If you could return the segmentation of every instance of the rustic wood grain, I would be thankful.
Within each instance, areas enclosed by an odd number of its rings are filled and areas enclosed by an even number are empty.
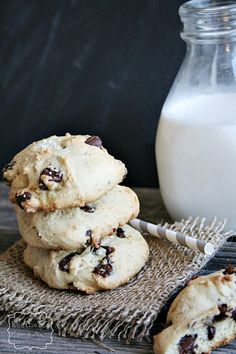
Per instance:
[[[66,338],[60,337],[53,333],[53,343],[48,346],[46,350],[32,350],[31,353],[68,353],[91,354],[105,354],[114,351],[118,354],[149,354],[153,353],[152,348],[152,342],[133,342],[128,344],[115,338],[110,340],[106,340],[105,344],[108,348],[103,348],[92,341],[68,337]],[[18,239],[19,235],[13,207],[7,200],[7,187],[0,182],[0,252],[4,251]],[[141,204],[141,212],[140,217],[153,222],[158,222],[162,220],[169,220],[168,214],[162,202],[159,190],[155,189],[140,188],[136,188]],[[236,237],[232,237],[201,272],[203,275],[224,267],[229,263],[236,265]],[[0,327],[0,353],[30,352],[27,349],[15,350],[12,344],[9,344],[8,339],[7,325]],[[32,329],[17,328],[17,336],[19,339],[19,343],[26,343],[28,335],[33,335]],[[229,345],[216,350],[215,353],[222,354],[232,354],[236,353],[236,340]],[[48,337],[48,331],[44,330],[40,330],[39,344]],[[37,337],[35,341],[37,342]]]

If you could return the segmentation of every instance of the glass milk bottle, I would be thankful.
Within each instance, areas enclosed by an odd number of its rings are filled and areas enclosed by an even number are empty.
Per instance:
[[[181,67],[163,107],[158,127],[156,142],[156,157],[161,193],[165,204],[172,218],[177,220],[191,216],[205,216],[211,220],[214,216],[228,219],[227,228],[236,229],[236,1],[197,1],[193,0],[186,3],[180,7],[180,16],[184,26],[181,36],[186,43],[187,48],[185,57]]]

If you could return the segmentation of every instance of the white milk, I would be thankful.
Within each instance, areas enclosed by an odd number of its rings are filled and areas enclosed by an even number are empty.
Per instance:
[[[227,228],[236,228],[236,93],[225,93],[223,94],[201,95],[195,96],[179,101],[167,103],[163,108],[159,124],[156,145],[157,165],[161,191],[165,204],[171,216],[176,220],[190,216],[205,216],[211,218],[216,216],[221,219],[226,217],[228,221]]]

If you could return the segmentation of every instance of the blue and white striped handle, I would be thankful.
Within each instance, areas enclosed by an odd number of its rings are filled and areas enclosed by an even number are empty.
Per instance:
[[[169,229],[166,229],[157,225],[138,219],[134,219],[130,221],[130,225],[136,229],[140,231],[146,232],[161,239],[167,240],[173,243],[184,246],[188,248],[193,250],[198,251],[207,255],[211,255],[214,253],[215,249],[213,244],[209,242],[205,242],[201,240],[183,234],[183,233],[174,231]]]

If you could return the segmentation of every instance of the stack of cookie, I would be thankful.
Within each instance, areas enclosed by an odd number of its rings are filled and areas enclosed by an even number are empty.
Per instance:
[[[24,254],[24,262],[33,270],[35,275],[39,277],[51,287],[61,289],[77,289],[86,293],[92,293],[99,290],[115,288],[129,281],[143,266],[148,258],[149,250],[146,242],[140,233],[126,224],[139,213],[139,203],[136,195],[130,188],[118,185],[123,179],[127,172],[124,164],[120,161],[113,158],[102,145],[102,141],[97,136],[73,136],[67,134],[62,137],[53,136],[33,143],[15,156],[11,163],[7,164],[3,171],[3,177],[11,186],[10,199],[16,206],[17,218],[20,232],[27,244]]]

